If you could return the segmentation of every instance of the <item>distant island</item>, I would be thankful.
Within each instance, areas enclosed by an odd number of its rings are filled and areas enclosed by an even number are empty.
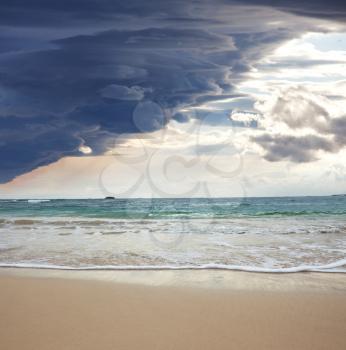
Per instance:
[[[107,196],[103,199],[110,200],[112,200],[116,198],[112,196]]]

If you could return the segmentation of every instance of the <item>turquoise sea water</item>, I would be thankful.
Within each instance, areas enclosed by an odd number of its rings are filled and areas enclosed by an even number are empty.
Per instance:
[[[0,200],[0,216],[24,216],[33,217],[37,216],[46,217],[62,216],[77,217],[127,219],[145,218],[166,219],[179,217],[184,218],[226,218],[272,216],[317,216],[335,215],[346,216],[346,196],[330,196],[326,197],[283,197],[261,198],[208,198],[176,199],[123,199],[107,200],[101,199],[61,200]]]
[[[66,200],[0,200],[0,265],[7,266],[66,268],[111,269],[144,268],[223,268],[262,271],[288,272],[313,270],[346,272],[346,195],[325,197],[238,198],[186,199],[126,199],[104,200],[100,199]]]

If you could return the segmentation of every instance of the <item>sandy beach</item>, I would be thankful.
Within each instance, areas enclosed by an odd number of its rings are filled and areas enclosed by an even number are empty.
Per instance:
[[[219,280],[223,276],[232,276],[223,280],[219,287],[213,284],[213,271],[199,273],[191,271],[190,276],[200,276],[186,284],[189,274],[181,272],[174,273],[176,282],[182,276],[179,283],[164,283],[160,285],[139,282],[144,276],[154,281],[155,273],[138,272],[126,275],[117,272],[101,275],[101,278],[92,278],[93,274],[81,275],[75,279],[71,273],[38,272],[4,269],[0,273],[0,348],[8,350],[31,349],[39,350],[84,349],[239,349],[295,349],[299,350],[312,349],[346,349],[346,276],[339,274],[305,274],[283,275],[224,272],[215,272]],[[172,279],[172,274],[161,272],[158,279],[162,281],[165,274],[167,281]]]

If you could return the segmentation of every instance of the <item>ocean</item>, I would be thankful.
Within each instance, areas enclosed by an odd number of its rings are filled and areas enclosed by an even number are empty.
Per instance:
[[[298,272],[303,271],[346,272],[346,196],[321,197],[232,198],[178,199],[145,199],[17,200],[0,200],[0,267],[27,267],[65,269],[208,269],[223,269],[266,272]]]

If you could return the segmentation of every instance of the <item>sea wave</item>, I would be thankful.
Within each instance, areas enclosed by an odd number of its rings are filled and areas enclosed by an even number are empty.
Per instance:
[[[221,270],[227,270],[262,273],[292,273],[303,272],[346,273],[346,259],[342,259],[334,262],[322,265],[301,265],[293,267],[287,267],[275,268],[252,266],[229,265],[219,264],[212,264],[214,263],[199,265],[106,265],[84,266],[74,267],[76,266],[67,266],[48,264],[24,263],[0,263],[0,268],[23,268],[40,269],[63,270],[88,271],[99,270],[210,270],[214,269]]]
[[[291,216],[303,216],[334,215],[345,215],[346,211],[345,210],[337,211],[328,211],[330,212],[324,211],[320,211],[304,210],[302,211],[264,211],[258,212],[251,214],[248,215],[251,216],[257,217],[266,216],[279,216],[277,217],[284,216],[282,217]]]
[[[30,203],[34,204],[44,202],[50,202],[50,200],[48,199],[30,199],[29,198],[28,203]]]

